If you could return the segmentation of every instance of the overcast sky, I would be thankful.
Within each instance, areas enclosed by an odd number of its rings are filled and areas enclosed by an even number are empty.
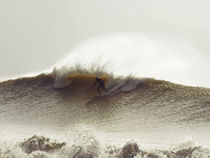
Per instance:
[[[194,61],[199,67],[197,71],[197,75],[207,79],[201,81],[202,85],[210,87],[209,69],[210,49],[209,45],[210,29],[210,22],[209,18],[210,12],[210,0],[118,0],[0,0],[0,80],[28,73],[38,72],[46,69],[52,66],[61,58],[70,52],[70,50],[83,41],[96,36],[99,37],[107,34],[124,33],[130,33],[142,35],[150,39],[164,41],[168,40],[178,44],[180,50],[184,53],[185,47],[181,50],[180,46],[182,42],[187,43],[187,47],[192,46],[193,51],[199,53],[200,58],[198,62]]]

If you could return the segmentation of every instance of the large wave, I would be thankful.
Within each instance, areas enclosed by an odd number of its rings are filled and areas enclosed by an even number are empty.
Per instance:
[[[52,73],[39,75],[34,77],[29,77],[21,78],[0,83],[0,107],[1,111],[0,116],[0,133],[3,137],[12,139],[13,146],[17,139],[27,138],[37,133],[45,136],[49,134],[57,137],[63,140],[67,145],[57,152],[51,153],[39,150],[35,151],[28,155],[15,146],[8,148],[2,145],[0,153],[2,157],[15,157],[19,154],[23,157],[67,157],[71,155],[70,157],[90,157],[94,158],[101,157],[117,157],[125,155],[144,157],[195,157],[210,156],[206,146],[209,148],[210,102],[210,90],[206,88],[185,86],[165,81],[148,78],[138,78],[131,76],[117,76],[108,72],[102,67],[85,68],[78,65],[72,68],[55,68]],[[196,145],[186,148],[182,148],[178,150],[156,150],[151,152],[140,148],[138,149],[136,144],[143,144],[152,148],[153,144],[157,148],[162,145],[168,147],[174,143],[178,143],[190,137],[192,137],[206,145],[200,148]],[[93,128],[96,132],[96,137],[88,134],[87,136],[80,135],[72,142],[74,135],[72,131],[79,125],[84,125]],[[105,84],[108,92],[103,92],[102,97],[94,97],[98,95],[96,87],[92,88],[96,76],[105,80]],[[53,143],[46,141],[45,145],[39,148],[44,149],[53,147]],[[138,143],[129,143],[123,146],[116,143],[125,144],[126,141],[133,139]],[[102,147],[106,144],[118,144],[114,147],[111,145],[107,148]]]

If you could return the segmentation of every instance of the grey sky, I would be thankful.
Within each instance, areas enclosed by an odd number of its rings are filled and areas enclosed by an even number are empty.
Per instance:
[[[210,12],[210,1],[206,0],[130,0],[0,0],[0,78],[10,77],[32,72],[38,72],[52,66],[61,58],[65,55],[79,42],[97,35],[97,36],[119,32],[135,32],[153,38],[169,38],[173,39],[174,36],[179,36],[184,38],[190,42],[193,46],[203,57],[203,68],[207,69],[210,53],[209,41],[210,33],[210,22],[209,18]]]

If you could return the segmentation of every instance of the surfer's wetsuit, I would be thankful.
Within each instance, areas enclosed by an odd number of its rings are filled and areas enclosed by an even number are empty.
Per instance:
[[[98,82],[98,86],[97,90],[99,94],[101,94],[100,89],[102,88],[106,93],[105,85],[105,81],[101,79],[100,80],[97,76],[95,79],[95,83],[93,84],[93,88]]]

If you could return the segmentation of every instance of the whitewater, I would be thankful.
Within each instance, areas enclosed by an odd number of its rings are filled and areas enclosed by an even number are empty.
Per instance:
[[[0,143],[0,158],[26,158],[30,157],[39,158],[51,157],[62,158],[102,158],[121,157],[125,158],[132,157],[194,157],[210,157],[210,139],[209,135],[210,131],[210,89],[206,88],[185,86],[162,80],[158,80],[151,78],[141,78],[133,76],[118,76],[100,69],[87,69],[76,66],[74,69],[59,69],[55,68],[51,73],[38,75],[33,77],[26,77],[5,81],[0,83],[0,132],[1,136]],[[96,76],[105,80],[105,84],[108,92],[102,92],[102,96],[98,96],[97,87],[92,87]]]

